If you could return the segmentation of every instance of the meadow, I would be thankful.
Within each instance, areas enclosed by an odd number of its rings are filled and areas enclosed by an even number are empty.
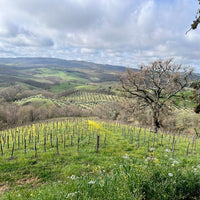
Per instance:
[[[199,156],[200,150],[198,137],[181,133],[174,133],[162,131],[157,134],[153,133],[151,129],[138,127],[115,122],[105,122],[92,118],[62,118],[64,119],[51,120],[39,123],[31,124],[1,131],[0,136],[0,199],[73,199],[163,199],[200,199],[200,171]]]

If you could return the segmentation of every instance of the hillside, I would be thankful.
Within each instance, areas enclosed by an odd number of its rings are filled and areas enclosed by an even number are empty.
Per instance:
[[[0,58],[0,87],[4,87],[18,83],[25,85],[29,87],[34,87],[38,88],[47,89],[54,92],[58,92],[70,88],[69,83],[73,83],[73,86],[88,85],[98,85],[99,83],[108,82],[118,81],[117,75],[121,72],[125,71],[125,67],[120,66],[104,65],[92,63],[90,62],[65,60],[53,58]],[[59,85],[61,89],[56,89],[55,85]]]

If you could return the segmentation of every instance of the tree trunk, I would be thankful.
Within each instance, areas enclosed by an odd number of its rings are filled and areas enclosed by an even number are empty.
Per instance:
[[[153,114],[153,129],[154,133],[157,133],[159,128],[160,128],[159,115],[159,111],[155,111],[154,109]]]

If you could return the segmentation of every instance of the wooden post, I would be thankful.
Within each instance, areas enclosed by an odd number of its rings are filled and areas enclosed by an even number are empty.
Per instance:
[[[7,135],[7,147],[9,150],[9,135]]]
[[[195,137],[193,137],[191,150],[190,153],[192,154],[193,153],[193,149],[194,145]]]
[[[145,145],[146,139],[146,129],[145,127],[144,134],[144,138],[143,142]]]
[[[73,146],[73,136],[71,134],[71,146]]]
[[[35,144],[34,148],[35,152],[35,159],[37,156],[37,139],[35,135]]]
[[[106,145],[106,132],[105,134],[104,141],[104,145]]]
[[[163,146],[163,133],[161,136],[161,146]]]
[[[64,131],[63,142],[63,146],[65,150],[66,144],[66,140],[65,133]]]
[[[147,152],[149,152],[149,147],[151,134],[151,130],[149,128],[149,132],[147,145]]]
[[[11,155],[12,158],[14,154],[14,141],[13,143]]]
[[[175,147],[176,141],[177,140],[174,140],[172,148],[172,158],[174,158]]]
[[[90,133],[89,136],[87,144],[89,145],[90,143]]]
[[[97,135],[97,142],[96,149],[96,153],[98,153],[99,147],[99,137],[101,136]]]
[[[190,142],[188,142],[187,149],[187,157],[189,153],[189,148]]]
[[[77,152],[79,152],[79,148],[80,138],[78,136],[77,147]]]
[[[138,133],[138,144],[137,146],[139,149],[140,145],[140,135],[142,128],[141,130],[141,126]]]
[[[1,140],[0,140],[1,152],[2,157],[3,155],[3,148]]]
[[[20,135],[18,133],[18,151],[20,147]]]
[[[56,145],[57,155],[59,155],[58,140],[58,137],[56,137]]]
[[[39,131],[37,131],[37,137],[39,143]]]
[[[26,139],[24,139],[24,151],[26,155]]]
[[[46,152],[46,133],[44,133],[44,152]]]
[[[51,130],[50,137],[50,141],[51,147],[53,147],[52,140],[52,132]]]

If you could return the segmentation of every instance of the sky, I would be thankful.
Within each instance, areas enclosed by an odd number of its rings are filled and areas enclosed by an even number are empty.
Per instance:
[[[185,34],[194,19],[198,8],[200,7],[197,0],[0,0],[0,57],[51,57],[60,58],[68,60],[83,60],[98,63],[116,65],[120,65],[128,67],[135,67],[152,62],[158,59],[164,59],[173,58],[176,63],[195,68],[200,73],[200,28]]]

